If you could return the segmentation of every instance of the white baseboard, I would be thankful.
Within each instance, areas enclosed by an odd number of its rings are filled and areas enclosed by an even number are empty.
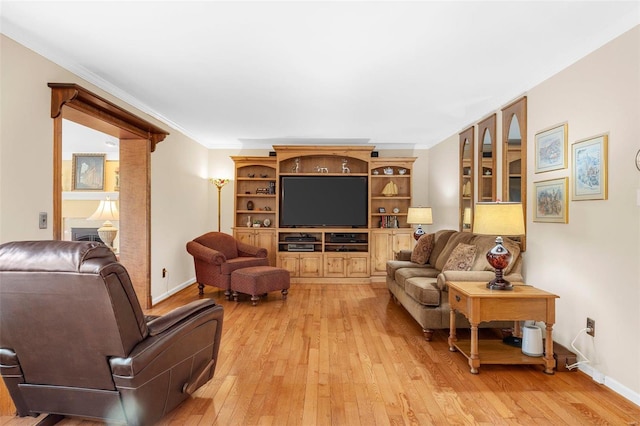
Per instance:
[[[158,303],[166,299],[175,294],[188,287],[196,282],[195,277],[193,277],[179,285],[180,286],[175,287],[168,291],[152,299],[152,306],[154,306]]]
[[[640,394],[637,393],[628,388],[617,381],[605,375],[598,370],[586,364],[579,365],[579,370],[590,376],[595,382],[602,384],[640,407]]]

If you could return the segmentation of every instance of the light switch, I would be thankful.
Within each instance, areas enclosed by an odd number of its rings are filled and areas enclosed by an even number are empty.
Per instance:
[[[47,227],[47,212],[40,212],[39,215],[39,228],[42,229],[46,229]]]

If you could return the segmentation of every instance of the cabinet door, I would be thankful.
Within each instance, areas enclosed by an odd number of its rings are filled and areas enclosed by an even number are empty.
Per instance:
[[[235,229],[234,232],[234,237],[239,241],[246,244],[253,245],[254,245],[254,230],[250,228],[246,228],[248,229]]]
[[[384,231],[372,230],[371,235],[370,249],[371,251],[371,266],[373,275],[381,275],[386,273],[386,262],[393,259],[391,247],[391,238],[390,231]]]
[[[346,275],[348,277],[370,277],[369,266],[369,256],[365,253],[360,254],[349,254],[348,257]]]
[[[312,253],[306,254],[299,254],[299,277],[322,277],[323,272],[322,269],[322,253]]]
[[[290,272],[291,277],[299,277],[299,265],[300,267],[299,257],[297,254],[279,253],[278,256],[278,262],[277,266],[286,270]]]
[[[275,230],[273,229],[269,230],[265,229],[263,230],[255,230],[254,245],[260,247],[267,249],[268,253],[269,265],[274,266],[275,265],[276,253]]]
[[[406,231],[394,231],[392,238],[392,248],[391,259],[395,259],[397,253],[403,250],[413,250],[413,242],[415,241],[411,230]]]
[[[333,277],[338,278],[347,276],[347,258],[346,253],[332,253],[328,254],[325,254],[324,267],[324,277]]]

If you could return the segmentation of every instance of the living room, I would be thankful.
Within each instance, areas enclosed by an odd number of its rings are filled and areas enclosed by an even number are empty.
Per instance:
[[[554,339],[568,348],[584,325],[587,317],[597,320],[597,337],[579,336],[578,345],[591,362],[581,367],[582,371],[640,406],[640,343],[638,339],[640,295],[640,173],[636,167],[637,135],[640,100],[640,27],[636,26],[542,82],[534,84],[521,94],[527,96],[528,181],[527,244],[523,274],[527,283],[558,295]],[[151,294],[154,305],[194,282],[193,260],[183,248],[186,242],[203,233],[217,228],[217,190],[209,181],[209,177],[232,177],[234,164],[230,156],[241,155],[268,156],[270,149],[242,148],[210,149],[152,116],[3,34],[1,39],[2,57],[1,69],[2,117],[0,164],[0,242],[52,238],[51,227],[39,230],[36,222],[40,212],[51,212],[53,203],[52,184],[53,167],[50,81],[77,83],[167,130],[170,134],[151,155]],[[606,200],[568,202],[568,223],[541,223],[532,220],[534,182],[569,177],[569,168],[541,174],[534,172],[534,136],[543,129],[566,122],[569,130],[568,145],[599,134],[608,133],[608,196]],[[414,169],[414,204],[432,206],[435,223],[424,228],[429,232],[459,228],[459,132],[464,130],[464,125],[429,149],[409,147],[377,149],[382,157],[417,157]],[[221,193],[221,230],[230,232],[233,225],[233,191],[227,186]],[[480,114],[471,125],[496,112],[500,120],[500,107]]]

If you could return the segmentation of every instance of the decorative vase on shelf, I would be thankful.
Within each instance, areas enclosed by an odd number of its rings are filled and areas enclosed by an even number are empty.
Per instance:
[[[247,227],[251,227],[252,225],[251,216],[248,216],[248,221],[247,219],[246,225]]]
[[[254,205],[253,201],[249,200],[247,203],[247,210],[252,210],[254,209]]]

